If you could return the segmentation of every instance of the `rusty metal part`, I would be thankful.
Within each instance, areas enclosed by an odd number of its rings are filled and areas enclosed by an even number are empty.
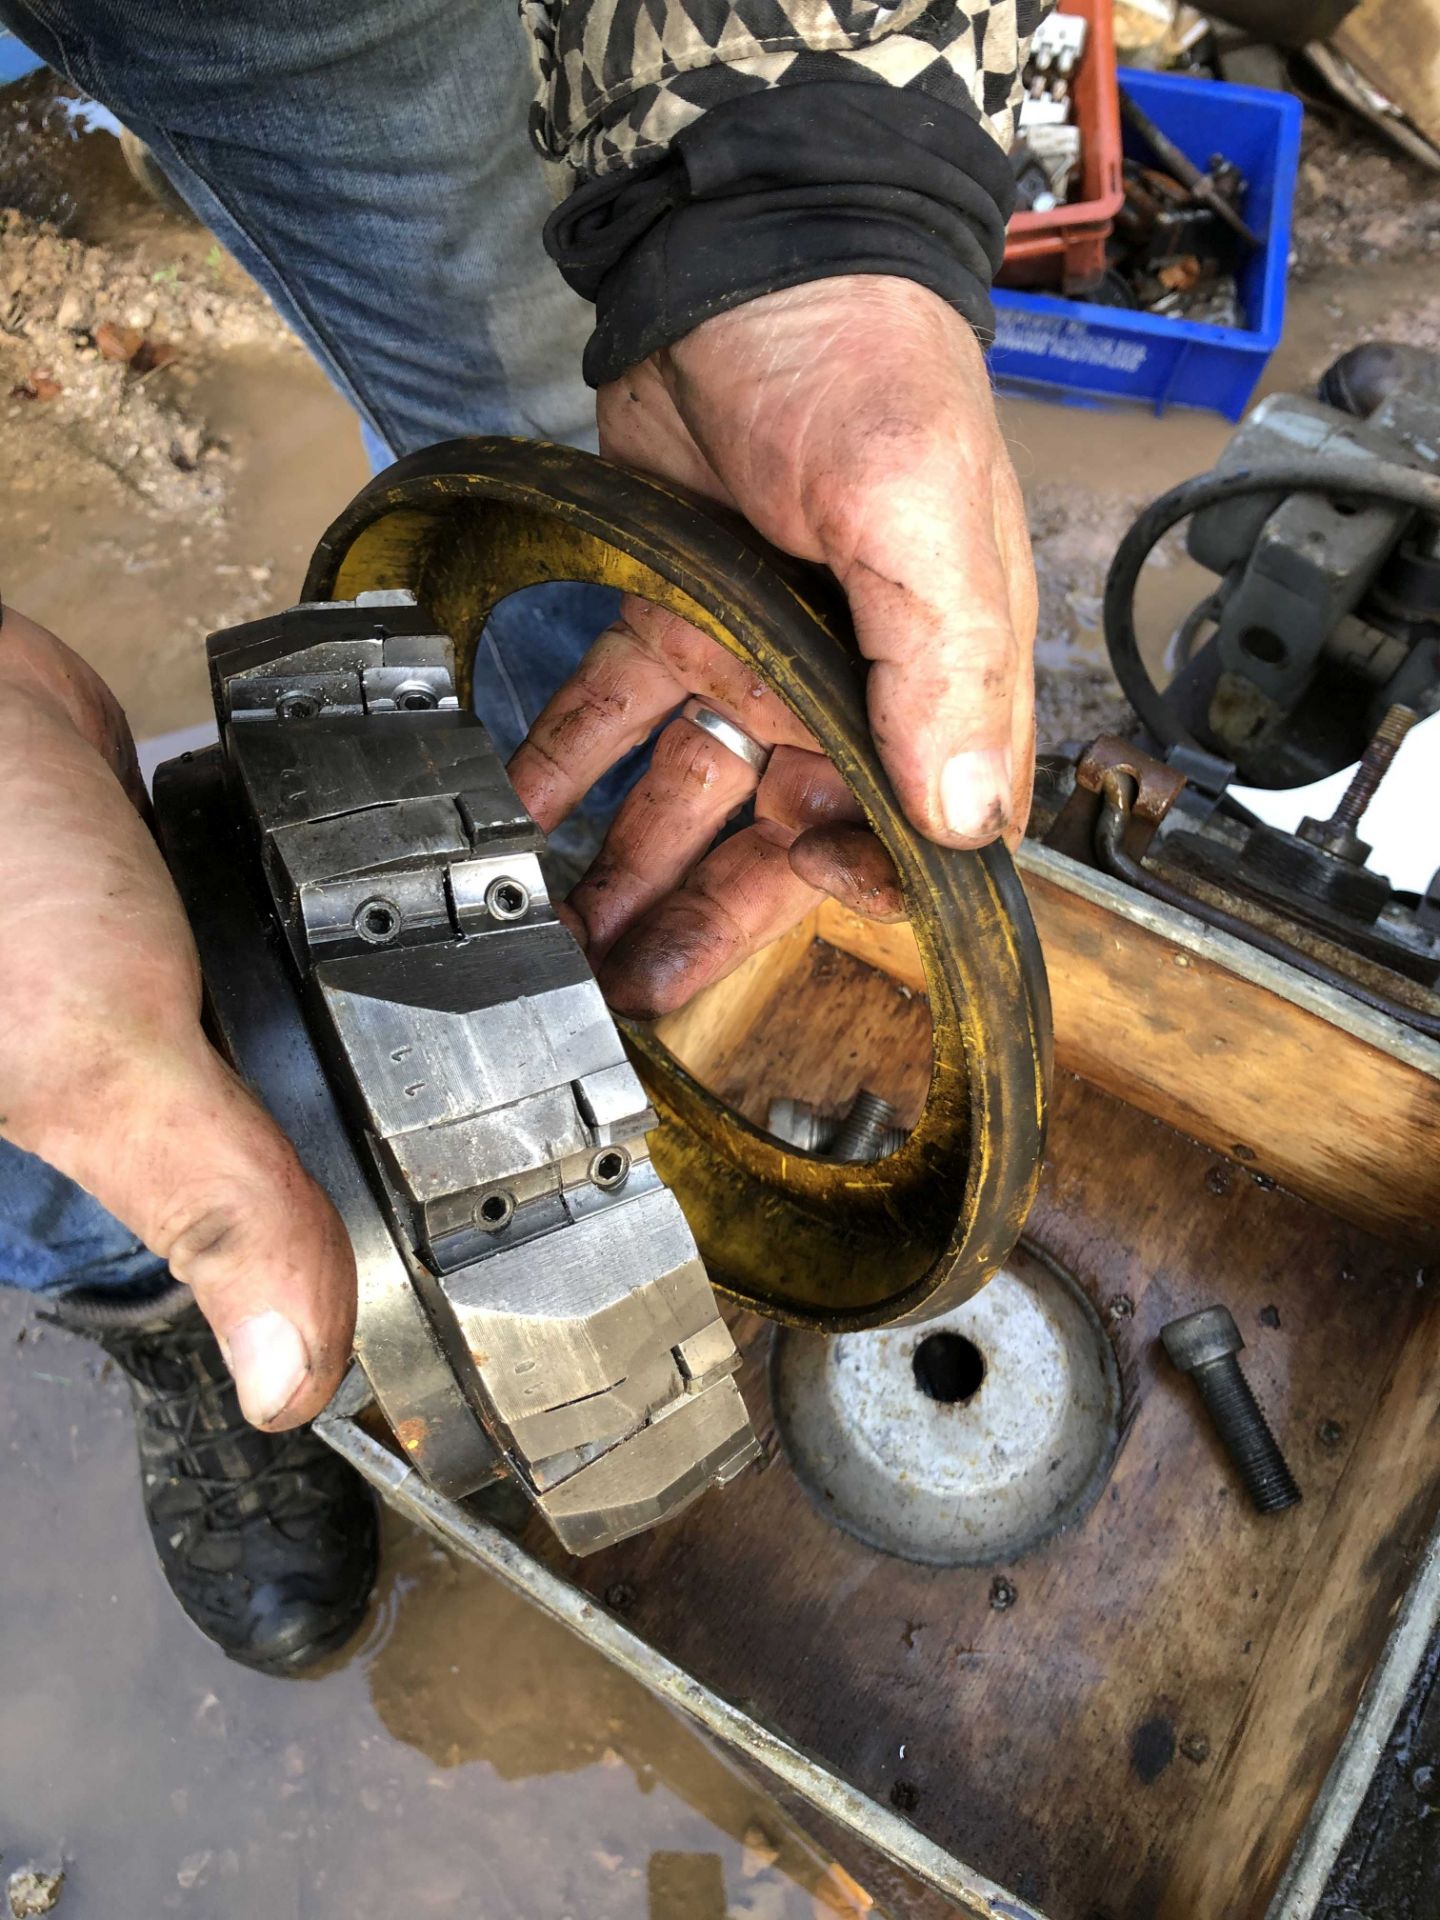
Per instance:
[[[627,1046],[663,1123],[650,1141],[654,1165],[681,1202],[713,1281],[760,1312],[831,1331],[927,1316],[965,1299],[991,1275],[1017,1239],[1038,1179],[1051,1053],[1048,997],[1035,930],[1009,854],[997,844],[975,853],[942,850],[907,823],[872,743],[865,708],[866,670],[834,580],[782,558],[744,527],[722,522],[671,489],[572,450],[513,440],[456,440],[402,460],[369,484],[320,541],[305,587],[306,599],[350,598],[366,590],[409,587],[460,646],[462,704],[468,701],[475,648],[489,613],[503,597],[543,580],[568,579],[616,585],[691,621],[764,677],[831,756],[896,867],[918,941],[934,1028],[934,1062],[925,1112],[898,1152],[859,1168],[790,1152],[702,1089],[647,1027],[626,1027]]]
[[[1238,1361],[1245,1343],[1229,1310],[1218,1304],[1182,1317],[1161,1328],[1161,1339],[1173,1364],[1194,1380],[1221,1441],[1236,1468],[1258,1513],[1278,1513],[1300,1503],[1301,1493]]]
[[[1372,848],[1358,837],[1357,828],[1394,761],[1401,745],[1419,717],[1414,710],[1397,703],[1387,711],[1379,728],[1367,746],[1355,772],[1329,820],[1322,821],[1306,816],[1297,829],[1298,836],[1334,857],[1363,867]]]
[[[1117,735],[1101,735],[1086,750],[1074,770],[1074,790],[1060,810],[1045,837],[1047,845],[1089,862],[1108,773],[1125,774],[1134,786],[1123,842],[1125,852],[1137,862],[1145,856],[1157,830],[1187,785],[1185,774]]]
[[[1122,118],[1152,150],[1156,157],[1189,191],[1194,198],[1212,211],[1251,249],[1259,248],[1261,239],[1240,215],[1215,178],[1201,170],[1154,122],[1122,88],[1120,96]]]
[[[1263,952],[1314,979],[1431,1038],[1440,1038],[1440,1017],[1373,991],[1308,951],[1269,932],[1266,928],[1176,887],[1129,855],[1124,842],[1131,809],[1133,777],[1113,769],[1104,776],[1103,806],[1095,830],[1094,850],[1100,865],[1116,877],[1174,909]]]
[[[1104,793],[1107,773],[1125,772],[1137,783],[1131,804],[1131,821],[1148,825],[1153,831],[1164,819],[1186,784],[1182,774],[1117,736],[1101,736],[1089,748],[1077,766],[1076,777],[1078,785],[1093,793]]]

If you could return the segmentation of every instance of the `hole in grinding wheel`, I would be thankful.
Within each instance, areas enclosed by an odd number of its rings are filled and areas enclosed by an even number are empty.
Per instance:
[[[935,1566],[1011,1564],[1089,1512],[1108,1476],[1119,1441],[1120,1381],[1112,1344],[1091,1302],[1071,1276],[1022,1245],[969,1301],[919,1326],[824,1335],[787,1327],[776,1329],[771,1356],[771,1402],[786,1459],[824,1519],[885,1551]]]
[[[974,1397],[984,1380],[986,1369],[984,1354],[968,1338],[954,1332],[938,1332],[925,1337],[914,1350],[912,1366],[916,1384],[928,1398],[944,1404],[963,1405]]]

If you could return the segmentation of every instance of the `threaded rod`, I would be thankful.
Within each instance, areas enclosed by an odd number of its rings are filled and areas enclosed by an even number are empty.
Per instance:
[[[1259,1513],[1281,1512],[1299,1502],[1302,1496],[1241,1367],[1233,1354],[1194,1368],[1193,1376],[1222,1441]]]
[[[887,1135],[894,1127],[897,1116],[893,1106],[875,1093],[862,1088],[857,1093],[850,1110],[841,1122],[829,1150],[830,1156],[841,1161],[859,1162],[877,1159],[885,1148]]]
[[[1401,744],[1418,717],[1415,711],[1401,704],[1396,704],[1389,709],[1367,747],[1346,790],[1336,807],[1329,823],[1334,828],[1355,830],[1374,797],[1382,781],[1392,765]]]

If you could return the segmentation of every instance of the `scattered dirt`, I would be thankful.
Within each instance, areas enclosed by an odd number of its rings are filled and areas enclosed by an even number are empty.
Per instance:
[[[32,1864],[10,1873],[7,1888],[9,1912],[13,1920],[30,1920],[50,1913],[56,1908],[65,1882],[64,1870],[49,1870]]]
[[[0,470],[5,476],[0,572],[6,601],[50,626],[89,659],[115,689],[139,738],[197,724],[210,711],[203,642],[206,633],[294,601],[316,536],[368,475],[354,418],[257,289],[200,225],[158,207],[135,184],[109,134],[84,134],[53,79],[0,92],[0,237]]]
[[[1036,647],[1036,726],[1040,752],[1126,728],[1133,716],[1101,654],[1099,639],[1104,581],[1114,549],[1135,515],[1138,501],[1089,492],[1068,481],[1053,479],[1033,483],[1027,492],[1027,507],[1036,571],[1039,607]]]
[[[10,464],[21,452],[47,480],[75,462],[99,468],[143,510],[196,525],[216,524],[223,515],[235,475],[232,457],[195,405],[195,386],[203,359],[255,346],[276,354],[300,350],[264,296],[232,267],[218,246],[212,245],[198,268],[177,261],[156,267],[141,252],[119,252],[66,237],[16,211],[0,212],[0,390],[9,395],[0,414],[0,458]]]
[[[1383,141],[1353,117],[1307,112],[1295,208],[1292,271],[1301,280],[1333,267],[1348,267],[1440,253],[1440,178]]]
[[[1136,723],[1134,714],[1106,666],[1079,665],[1051,671],[1036,667],[1036,750],[1041,753],[1059,751],[1109,733],[1128,734]]]

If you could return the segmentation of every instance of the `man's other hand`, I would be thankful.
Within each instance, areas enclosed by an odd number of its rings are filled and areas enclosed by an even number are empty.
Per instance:
[[[82,661],[45,630],[7,608],[0,629],[0,868],[6,878],[6,906],[0,917],[0,1134],[77,1180],[192,1287],[235,1376],[242,1406],[254,1424],[280,1430],[313,1417],[333,1392],[348,1359],[355,1314],[355,1273],[348,1239],[333,1207],[302,1169],[292,1147],[203,1037],[199,969],[184,911],[138,808],[144,802],[128,728],[114,699]]]

